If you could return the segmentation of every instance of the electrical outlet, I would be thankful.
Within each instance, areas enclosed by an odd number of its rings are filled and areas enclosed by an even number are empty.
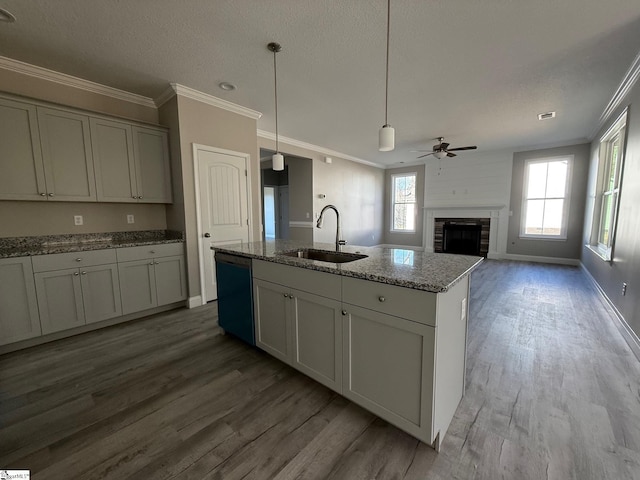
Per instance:
[[[461,303],[461,320],[464,321],[466,317],[467,305],[467,300],[468,299],[464,298]]]
[[[627,282],[623,283],[622,288],[622,296],[626,296],[627,287],[627,283],[625,283]]]
[[[76,226],[80,226],[83,225],[83,216],[81,215],[75,215],[74,218],[74,223]]]
[[[127,223],[129,224],[131,224],[135,223],[134,216],[133,214],[127,214]]]

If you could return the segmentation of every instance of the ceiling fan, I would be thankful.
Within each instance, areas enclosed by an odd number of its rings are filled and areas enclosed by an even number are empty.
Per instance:
[[[450,144],[443,141],[445,137],[437,137],[439,144],[434,145],[432,151],[424,150],[417,150],[411,151],[415,153],[426,152],[430,152],[416,158],[421,158],[425,157],[429,155],[433,155],[437,158],[442,160],[445,156],[452,157],[458,156],[456,154],[451,152],[455,151],[470,150],[477,149],[477,146],[468,146],[464,147],[448,148]]]

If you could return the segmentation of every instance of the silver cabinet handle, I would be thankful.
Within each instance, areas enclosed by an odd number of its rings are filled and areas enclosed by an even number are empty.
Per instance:
[[[45,195],[46,197],[46,193],[40,193],[39,195],[44,197]]]
[[[151,254],[155,254],[157,252],[155,250],[151,250],[150,252]]]
[[[205,239],[206,238],[210,238],[211,237],[210,232],[209,234],[208,232],[204,234]]]
[[[346,316],[347,315],[347,311],[346,310],[342,310],[342,312],[341,312],[343,316]]]
[[[285,293],[283,294],[284,298],[288,298],[289,296],[289,295]]]
[[[386,300],[384,296],[379,296],[378,298],[379,302],[385,302],[385,300]]]
[[[141,199],[144,197],[142,196],[137,197],[140,199]]]
[[[74,272],[74,276],[78,276],[79,274],[79,272]]]
[[[53,197],[54,195],[54,193],[48,193],[49,198],[50,197]]]
[[[87,273],[88,272],[85,271],[81,272],[82,275],[86,275]]]
[[[154,262],[152,261],[148,264],[150,265],[154,265]]]
[[[82,258],[76,258],[75,261],[77,262],[81,262],[82,260]]]
[[[154,264],[157,265],[160,263],[156,261],[155,260]]]
[[[133,195],[135,196],[132,196],[133,199],[137,199],[137,196]]]

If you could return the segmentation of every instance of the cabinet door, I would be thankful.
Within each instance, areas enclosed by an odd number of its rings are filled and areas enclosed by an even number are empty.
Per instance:
[[[186,279],[184,263],[184,255],[177,256],[158,258],[154,260],[156,288],[158,306],[164,305],[181,301],[187,299],[187,294]]]
[[[37,107],[38,119],[48,199],[62,201],[96,201],[95,180],[90,141],[89,117],[69,112],[41,107]]]
[[[377,415],[429,444],[433,443],[432,414],[435,328],[407,320],[358,307],[344,304],[346,314],[343,324],[343,395]]]
[[[341,302],[301,291],[293,290],[292,322],[294,342],[292,365],[315,380],[336,391],[342,393],[342,339]]]
[[[119,277],[120,283],[122,306],[122,310],[124,315],[135,312],[156,307],[157,303],[156,287],[153,260],[141,260],[122,263],[118,264]]]
[[[139,201],[145,203],[172,203],[168,138],[168,132],[163,130],[133,126],[133,137],[134,152],[136,163],[136,169],[137,189]]]
[[[0,143],[0,199],[11,200],[46,200],[46,189],[44,172],[37,121],[36,108],[31,105],[0,98],[0,132],[2,132],[2,139]]]
[[[82,268],[80,272],[84,310],[87,323],[97,322],[122,315],[119,281],[118,276],[118,269],[116,264],[105,265]]]
[[[255,323],[256,345],[271,355],[288,364],[292,364],[292,342],[290,330],[290,323],[288,319],[291,299],[288,288],[262,280],[254,279],[254,307]]]
[[[42,329],[42,333],[46,334],[84,325],[85,321],[79,272],[76,268],[48,272],[38,273],[34,275]]]
[[[35,287],[30,258],[17,258],[0,259],[0,345],[27,339],[41,335],[41,330],[36,297]]]
[[[104,202],[137,202],[137,190],[135,172],[135,166],[131,125],[124,123],[94,118],[90,118],[90,122],[93,158],[95,171],[97,199]]]

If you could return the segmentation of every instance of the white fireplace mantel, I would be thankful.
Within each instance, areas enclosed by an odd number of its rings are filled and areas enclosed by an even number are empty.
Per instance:
[[[488,258],[501,258],[506,251],[506,231],[508,223],[508,213],[505,205],[442,205],[428,204],[423,207],[424,215],[424,234],[423,243],[426,252],[434,252],[434,218],[490,218],[489,247]]]

